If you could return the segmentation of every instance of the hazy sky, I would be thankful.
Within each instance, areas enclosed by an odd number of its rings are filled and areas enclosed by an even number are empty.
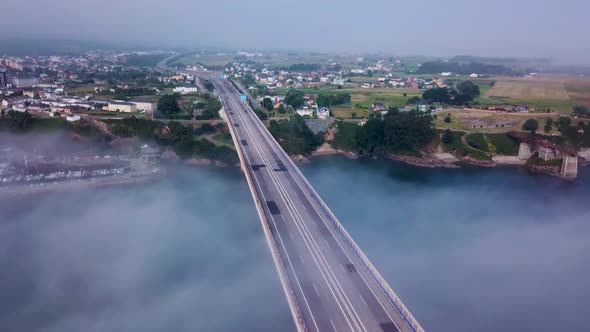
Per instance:
[[[585,62],[590,48],[586,18],[590,5],[587,0],[498,0],[481,2],[472,0],[418,1],[371,0],[359,1],[313,0],[288,1],[284,0],[217,0],[213,1],[189,0],[156,1],[152,0],[32,0],[25,2],[13,0],[2,0],[2,11],[11,15],[2,15],[0,22],[0,36],[70,38],[89,40],[195,46],[200,45],[272,48],[286,48],[325,51],[369,52],[380,51],[402,54],[450,55],[461,54],[551,57],[564,61]]]

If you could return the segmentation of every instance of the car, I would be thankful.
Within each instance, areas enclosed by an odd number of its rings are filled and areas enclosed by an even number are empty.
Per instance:
[[[347,264],[346,265],[347,269],[351,272],[355,272],[357,271],[355,266],[353,265],[355,264],[349,263]]]

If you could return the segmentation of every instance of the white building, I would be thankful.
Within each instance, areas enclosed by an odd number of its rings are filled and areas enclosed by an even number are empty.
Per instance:
[[[151,113],[155,111],[157,106],[156,103],[147,101],[132,101],[131,103],[136,105],[137,110],[149,113]]]
[[[68,115],[66,118],[67,121],[70,122],[75,122],[80,120],[81,119],[80,115],[75,114],[73,115]]]
[[[474,73],[473,72],[470,76],[470,78],[477,78],[480,76],[478,74]]]
[[[304,108],[302,109],[297,109],[296,112],[298,115],[303,116],[312,116],[313,114],[313,110],[308,108]]]
[[[196,87],[175,87],[173,90],[173,92],[182,94],[184,95],[194,93],[198,93],[198,88]]]
[[[325,107],[321,107],[317,112],[318,118],[321,119],[326,119],[330,116],[330,112],[329,108]]]
[[[134,113],[137,112],[137,107],[135,104],[127,102],[109,102],[108,107],[108,111],[111,112]]]

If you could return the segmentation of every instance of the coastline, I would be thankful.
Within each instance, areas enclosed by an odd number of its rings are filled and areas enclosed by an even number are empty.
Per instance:
[[[553,176],[565,180],[574,181],[575,178],[566,177],[561,175],[559,167],[540,166],[533,165],[521,159],[517,156],[511,156],[497,155],[493,156],[491,160],[478,160],[463,157],[453,154],[445,152],[440,152],[434,153],[427,151],[422,151],[421,155],[416,156],[391,152],[384,154],[383,158],[404,163],[412,166],[426,168],[460,168],[465,165],[485,168],[500,167],[521,167],[535,173]],[[297,155],[290,158],[296,162],[309,162],[315,158],[329,156],[339,156],[351,159],[357,159],[363,157],[357,153],[333,148],[330,144],[325,143],[308,156]],[[583,157],[579,157],[579,167],[590,166],[590,160]]]

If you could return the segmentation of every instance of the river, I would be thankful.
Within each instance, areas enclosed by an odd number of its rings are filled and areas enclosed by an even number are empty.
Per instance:
[[[201,167],[171,169],[169,177],[156,184],[27,198],[0,204],[0,324],[2,331],[285,331],[295,330],[244,179],[238,171]],[[582,168],[578,179],[571,183],[545,176],[532,175],[519,168],[469,169],[419,169],[387,161],[322,158],[302,166],[304,173],[427,331],[588,331],[586,317],[590,302],[590,171]]]

